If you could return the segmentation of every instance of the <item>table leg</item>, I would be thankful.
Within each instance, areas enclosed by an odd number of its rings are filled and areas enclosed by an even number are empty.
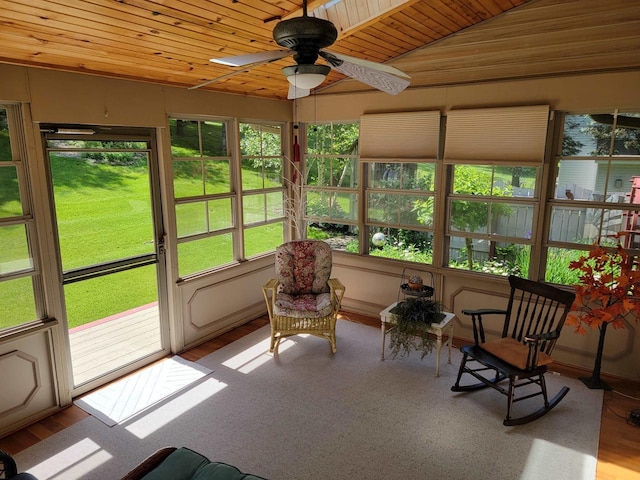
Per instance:
[[[442,330],[440,329],[439,328],[436,334],[437,335],[436,356],[436,377],[439,377],[439,371],[440,359],[442,344]]]
[[[384,360],[385,349],[386,329],[386,322],[382,321],[384,322],[381,322],[382,345],[381,354],[381,360]]]
[[[451,364],[451,352],[452,348],[453,332],[453,327],[454,329],[453,323],[452,323],[449,328],[448,337],[448,363]]]

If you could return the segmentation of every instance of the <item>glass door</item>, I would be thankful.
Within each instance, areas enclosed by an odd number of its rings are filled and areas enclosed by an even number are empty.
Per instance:
[[[164,257],[154,132],[148,130],[132,133],[101,132],[98,128],[45,128],[44,140],[49,166],[57,245],[63,288],[63,302],[67,321],[74,389],[145,359],[151,360],[163,349],[161,311],[159,307],[164,301]]]

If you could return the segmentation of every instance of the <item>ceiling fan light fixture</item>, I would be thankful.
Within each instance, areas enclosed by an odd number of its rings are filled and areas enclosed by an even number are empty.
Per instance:
[[[331,69],[328,65],[302,65],[296,65],[282,68],[283,73],[287,78],[290,84],[300,89],[305,89],[309,90],[317,87],[324,81]]]

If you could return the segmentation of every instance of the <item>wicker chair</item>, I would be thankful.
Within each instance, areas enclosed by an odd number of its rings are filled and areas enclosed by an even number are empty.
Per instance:
[[[330,246],[326,242],[315,240],[300,240],[285,243],[276,249],[275,271],[276,278],[271,279],[262,287],[271,324],[271,333],[270,352],[276,352],[281,338],[299,334],[311,334],[329,340],[332,352],[336,353],[336,341],[335,330],[337,317],[345,290],[344,286],[338,279],[330,278],[332,263],[332,254]]]

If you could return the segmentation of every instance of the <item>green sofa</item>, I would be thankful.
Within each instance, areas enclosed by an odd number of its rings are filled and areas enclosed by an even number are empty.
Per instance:
[[[166,447],[157,451],[125,476],[122,480],[266,480],[265,478],[254,475],[243,473],[235,467],[221,462],[213,462],[201,454],[187,448]]]

